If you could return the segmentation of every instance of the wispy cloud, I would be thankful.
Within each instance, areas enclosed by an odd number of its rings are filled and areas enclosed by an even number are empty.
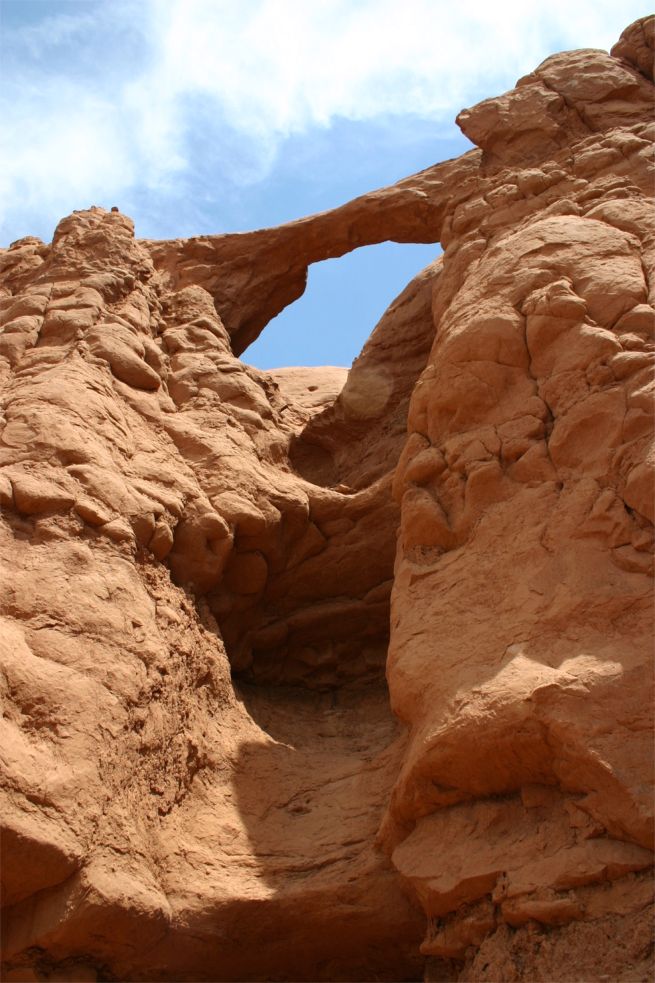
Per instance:
[[[220,166],[220,182],[233,185],[264,180],[287,138],[342,119],[367,122],[384,116],[412,114],[448,127],[461,107],[503,90],[550,53],[568,47],[609,47],[628,21],[649,12],[642,0],[624,0],[620,14],[614,0],[510,0],[504,3],[427,0],[207,0],[83,0],[53,7],[47,1],[36,4],[41,16],[7,21],[2,29],[2,81],[3,145],[0,151],[0,206],[7,228],[36,216],[54,218],[91,201],[129,195],[139,187],[156,200],[193,185],[193,175],[203,173],[203,154]]]

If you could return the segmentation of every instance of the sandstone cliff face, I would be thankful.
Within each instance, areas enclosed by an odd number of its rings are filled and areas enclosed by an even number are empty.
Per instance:
[[[93,207],[62,220],[50,245],[29,237],[0,252],[0,597],[3,943],[6,980],[232,980],[236,979],[639,980],[650,978],[648,905],[652,900],[652,666],[653,378],[653,18],[629,27],[611,53],[584,50],[551,57],[509,93],[461,113],[459,123],[479,149],[334,210],[273,230],[171,242],[136,241],[128,217]],[[442,243],[445,255],[421,273],[388,309],[352,369],[255,370],[237,357],[272,317],[303,291],[308,264],[383,239]]]

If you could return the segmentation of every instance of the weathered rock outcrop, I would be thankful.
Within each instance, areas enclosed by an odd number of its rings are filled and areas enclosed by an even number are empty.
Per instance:
[[[611,53],[588,50],[553,56],[507,94],[460,113],[459,124],[479,149],[326,213],[271,230],[170,242],[136,241],[128,217],[98,208],[77,212],[59,224],[51,245],[28,236],[0,252],[0,644],[2,699],[2,879],[5,980],[401,980],[649,980],[649,905],[652,901],[652,608],[654,267],[652,17],[629,27]],[[308,264],[386,239],[442,243],[445,253],[412,282],[384,315],[352,369],[255,370],[237,357],[272,317],[303,292]]]

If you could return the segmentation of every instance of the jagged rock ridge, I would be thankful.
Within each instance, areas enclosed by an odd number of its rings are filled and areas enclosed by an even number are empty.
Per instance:
[[[629,27],[611,53],[586,50],[551,57],[507,94],[460,113],[459,123],[479,149],[336,209],[274,230],[171,242],[136,241],[128,217],[94,207],[61,221],[49,246],[29,236],[0,252],[0,419],[3,942],[6,980],[436,979],[476,980],[650,979],[648,906],[652,899],[652,743],[649,714],[652,572],[653,251],[653,17]],[[416,278],[387,311],[352,369],[256,371],[236,357],[274,315],[302,292],[309,263],[381,240],[441,242],[445,254]]]

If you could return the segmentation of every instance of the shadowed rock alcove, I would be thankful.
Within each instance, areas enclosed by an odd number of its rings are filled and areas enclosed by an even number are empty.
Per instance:
[[[405,438],[408,400],[426,361],[435,335],[430,299],[442,265],[438,258],[413,279],[386,311],[349,372],[336,369],[270,369],[279,416],[288,436],[288,460],[299,481],[300,496],[293,501],[270,498],[281,517],[259,533],[237,531],[224,581],[209,602],[217,618],[236,674],[263,683],[295,683],[313,688],[361,684],[383,678],[388,639],[389,603],[399,514],[391,495],[391,478]]]

